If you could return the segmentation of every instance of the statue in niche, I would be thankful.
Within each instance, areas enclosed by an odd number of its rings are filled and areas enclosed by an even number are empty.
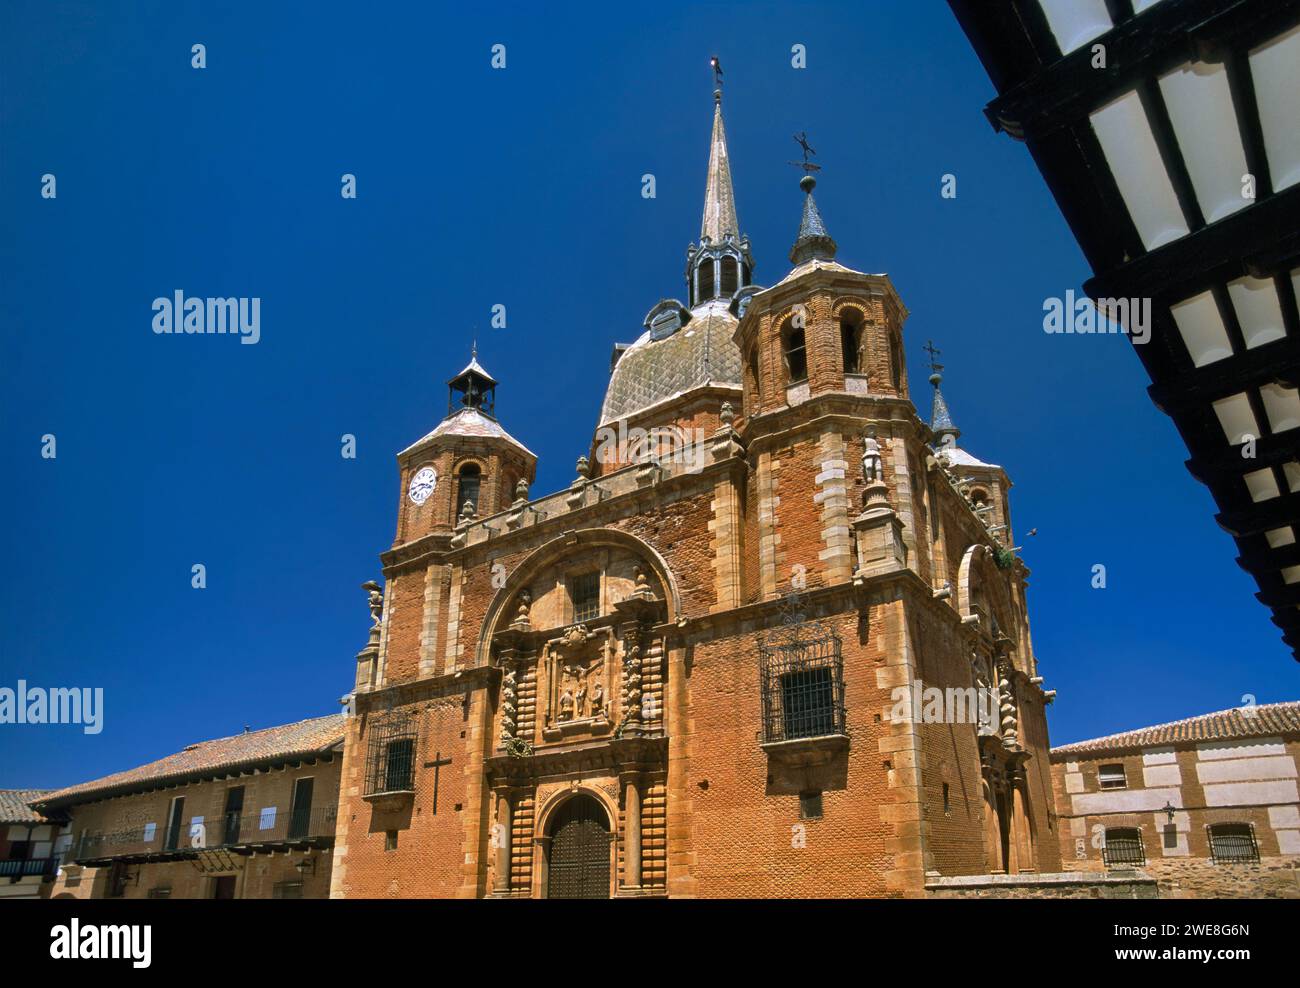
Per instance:
[[[383,607],[383,593],[381,587],[374,581],[368,581],[362,585],[362,589],[368,591],[368,603],[373,627],[379,627],[381,623]]]
[[[558,719],[561,721],[567,721],[573,719],[575,714],[575,703],[574,696],[570,689],[566,687],[559,698],[558,708]]]
[[[598,682],[593,687],[591,698],[591,713],[592,717],[604,716],[604,689],[602,683]]]
[[[587,694],[585,679],[579,679],[579,686],[575,698],[575,716],[582,717],[585,713]]]
[[[862,472],[864,481],[869,485],[883,480],[883,471],[881,449],[876,437],[876,431],[874,426],[868,428],[863,440],[864,446],[862,457]]]

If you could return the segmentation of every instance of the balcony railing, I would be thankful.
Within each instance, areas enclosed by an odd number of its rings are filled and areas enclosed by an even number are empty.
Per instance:
[[[8,877],[15,881],[23,877],[53,875],[57,867],[58,858],[53,857],[0,860],[0,877]]]
[[[288,811],[279,808],[247,811],[222,815],[196,823],[187,821],[171,834],[165,825],[131,828],[119,831],[83,835],[74,860],[89,861],[113,858],[171,855],[190,857],[203,850],[218,848],[255,848],[262,845],[314,841],[335,836],[337,806],[331,805],[307,810]]]

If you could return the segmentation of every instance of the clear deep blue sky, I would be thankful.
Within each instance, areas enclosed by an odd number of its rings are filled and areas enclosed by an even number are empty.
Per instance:
[[[379,575],[378,554],[392,543],[398,497],[395,453],[431,429],[446,409],[445,380],[465,363],[477,324],[480,360],[498,377],[501,422],[540,456],[536,494],[566,485],[595,425],[613,342],[634,340],[655,301],[681,295],[685,247],[698,234],[712,103],[708,56],[719,52],[726,72],[726,118],[741,225],[752,239],[760,285],[785,274],[800,207],[792,132],[806,128],[824,166],[817,199],[845,264],[890,275],[912,313],[905,332],[913,393],[929,417],[924,340],[943,348],[945,392],[968,449],[1013,476],[1013,518],[1026,539],[1033,638],[1047,687],[1060,690],[1049,721],[1056,744],[1236,705],[1246,693],[1263,702],[1294,698],[1296,667],[1214,520],[1211,497],[1184,469],[1185,451],[1170,422],[1149,403],[1141,364],[1125,338],[1044,335],[1042,300],[1079,286],[1090,272],[1024,147],[992,131],[980,112],[994,90],[944,3],[621,5],[468,11],[459,5],[82,3],[39,1],[0,8],[0,246],[4,457],[0,684],[103,687],[106,728],[0,726],[0,786],[61,786],[133,766],[195,741],[336,711],[369,626],[361,582]],[[151,300],[174,292],[262,298],[262,341],[153,335]],[[508,329],[487,329],[493,303],[507,305]],[[357,200],[339,197],[342,173],[358,176]],[[489,68],[492,44],[507,44],[507,69]],[[939,197],[941,174],[957,175],[957,199]],[[207,566],[208,589],[190,589],[192,564]],[[341,434],[357,435],[357,459],[340,457]],[[807,45],[808,68],[790,68],[792,44]],[[1093,564],[1108,567],[1108,589],[1090,588]],[[190,68],[193,43],[207,45],[207,69]],[[57,435],[57,460],[40,458],[43,434]],[[44,173],[57,175],[57,200],[39,196]],[[657,199],[640,197],[642,174],[657,176]]]

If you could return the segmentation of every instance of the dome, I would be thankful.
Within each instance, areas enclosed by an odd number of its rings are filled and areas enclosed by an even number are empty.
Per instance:
[[[601,412],[601,425],[628,417],[692,390],[711,385],[741,389],[741,357],[733,338],[738,322],[720,298],[700,306],[692,312],[692,319],[675,332],[663,338],[653,339],[649,329],[625,350],[613,369]]]

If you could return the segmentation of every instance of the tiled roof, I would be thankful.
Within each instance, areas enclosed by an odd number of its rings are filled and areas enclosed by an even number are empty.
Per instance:
[[[1235,708],[1201,715],[1173,722],[1055,747],[1050,753],[1054,761],[1067,756],[1197,741],[1226,740],[1300,733],[1300,700],[1278,703]]]
[[[26,823],[39,824],[49,822],[48,818],[31,808],[28,803],[50,792],[52,790],[28,789],[0,789],[0,824],[21,824]]]
[[[512,443],[529,455],[533,455],[530,450],[504,430],[497,421],[474,408],[463,408],[442,420],[434,430],[403,451],[401,455],[417,448],[436,437],[449,435],[479,438],[499,438]]]
[[[711,302],[695,309],[692,320],[672,335],[660,340],[651,340],[648,331],[627,349],[614,368],[601,412],[601,424],[608,424],[695,389],[710,385],[739,388],[741,377],[740,353],[732,338],[738,322],[727,310],[725,302]]]
[[[200,742],[152,763],[57,791],[46,792],[38,802],[42,809],[148,789],[163,784],[193,779],[238,767],[259,765],[322,753],[340,744],[344,736],[343,714],[333,714],[292,724],[239,734],[230,737]]]

